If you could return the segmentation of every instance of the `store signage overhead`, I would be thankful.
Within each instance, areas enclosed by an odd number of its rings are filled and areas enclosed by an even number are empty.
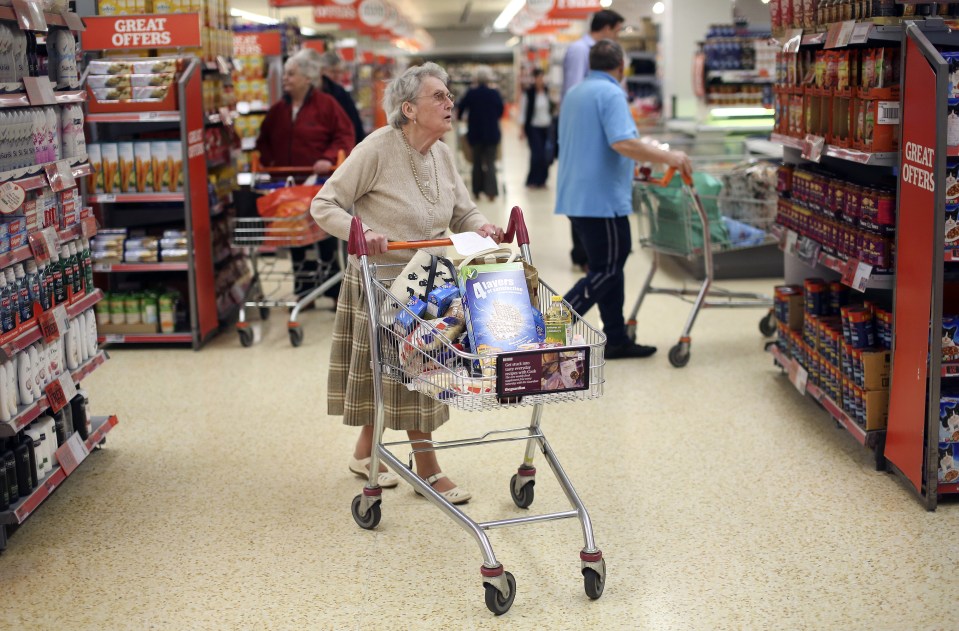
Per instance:
[[[554,0],[552,8],[545,14],[550,18],[555,19],[580,19],[589,17],[594,13],[604,8],[600,0]]]
[[[235,33],[233,36],[233,45],[234,55],[239,56],[278,56],[282,54],[282,39],[279,31],[269,31],[257,33]]]
[[[196,48],[202,45],[199,13],[184,14],[98,17],[87,17],[87,30],[82,33],[81,40],[83,50],[129,50],[159,48]]]

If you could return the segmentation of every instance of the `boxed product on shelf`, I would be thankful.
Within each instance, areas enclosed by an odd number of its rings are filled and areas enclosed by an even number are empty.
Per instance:
[[[940,410],[939,417],[940,421],[939,438],[939,443],[959,443],[959,397],[954,393],[943,393],[940,398]]]
[[[104,193],[120,193],[177,192],[183,190],[182,153],[182,145],[180,141],[157,140],[139,140],[119,143],[90,143],[88,156],[95,173],[90,178],[97,178],[92,182],[93,192]]]
[[[956,483],[959,479],[959,444],[955,443],[939,443],[938,450],[938,479],[939,483]]]

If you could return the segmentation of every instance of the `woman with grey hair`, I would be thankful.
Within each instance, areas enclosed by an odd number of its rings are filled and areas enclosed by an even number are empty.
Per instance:
[[[267,167],[312,167],[314,174],[325,175],[329,173],[341,152],[349,153],[354,147],[354,132],[352,123],[333,97],[314,87],[321,79],[321,66],[315,51],[301,50],[286,61],[282,81],[284,96],[271,107],[262,124],[256,146],[260,154],[260,163]],[[318,286],[316,280],[321,260],[330,263],[335,260],[336,248],[333,238],[310,246],[291,248],[291,259],[295,272],[294,292],[299,296],[305,296]],[[333,286],[326,295],[335,300],[339,289]]]
[[[372,132],[336,171],[312,202],[311,214],[323,230],[346,241],[350,230],[350,207],[363,222],[367,246],[373,262],[406,264],[414,254],[411,250],[387,251],[388,240],[407,241],[442,238],[445,234],[472,231],[499,240],[504,232],[478,211],[456,169],[453,152],[438,139],[451,130],[453,98],[447,87],[448,75],[439,65],[428,63],[410,68],[388,85],[383,99],[389,125]],[[368,323],[360,271],[352,260],[344,279],[335,319],[328,383],[328,414],[343,416],[344,425],[362,427],[348,469],[364,478],[369,476],[375,409],[370,361]],[[392,381],[383,383],[386,428],[407,431],[411,441],[430,441],[432,432],[448,419],[448,407]],[[454,505],[467,501],[472,495],[456,485],[442,473],[434,451],[415,452],[416,473]],[[377,479],[380,486],[395,487],[399,479],[381,466]],[[416,442],[412,448],[427,448],[429,444]],[[443,248],[427,250],[442,255]]]

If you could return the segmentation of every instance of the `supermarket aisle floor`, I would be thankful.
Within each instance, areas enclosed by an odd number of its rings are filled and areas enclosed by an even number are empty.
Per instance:
[[[0,628],[67,626],[72,629],[565,629],[948,628],[954,626],[954,600],[956,504],[928,514],[894,478],[874,471],[869,454],[775,371],[757,330],[760,311],[706,311],[696,325],[692,362],[682,371],[669,366],[666,355],[688,311],[684,303],[658,296],[643,307],[639,340],[661,348],[652,359],[610,362],[604,399],[546,407],[543,427],[588,507],[610,571],[604,597],[588,602],[579,572],[580,529],[571,520],[491,532],[497,556],[519,581],[515,605],[505,617],[495,620],[483,605],[479,552],[465,533],[405,487],[385,491],[382,523],[374,533],[358,529],[350,518],[349,503],[362,485],[345,467],[356,434],[325,414],[325,382],[332,313],[326,308],[305,314],[305,345],[292,349],[280,318],[270,321],[261,344],[244,350],[233,334],[223,335],[202,351],[116,349],[110,362],[86,382],[95,410],[121,417],[104,450],[94,455],[13,537],[0,559],[0,585],[5,596]],[[526,208],[536,261],[545,280],[563,290],[576,280],[568,262],[568,223],[551,215],[553,192],[524,190],[526,153],[507,130],[506,199]],[[518,444],[442,453],[441,461],[452,478],[475,493],[466,510],[483,520],[519,516],[508,495],[507,483],[522,458]],[[440,439],[473,435],[495,425],[517,426],[527,422],[528,409],[481,415],[457,413],[437,434]],[[543,465],[536,489],[535,511],[566,510],[565,500]],[[650,259],[639,252],[628,262],[628,301],[635,297]],[[727,283],[730,287],[769,291],[773,281]],[[506,206],[485,205],[493,220],[503,221]]]

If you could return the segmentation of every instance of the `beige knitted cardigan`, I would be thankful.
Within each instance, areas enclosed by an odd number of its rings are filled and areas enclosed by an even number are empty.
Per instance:
[[[406,144],[401,131],[389,126],[374,131],[355,148],[341,167],[337,169],[314,199],[311,206],[311,214],[319,226],[328,233],[344,240],[348,239],[352,216],[346,211],[352,207],[366,228],[384,235],[391,241],[404,241],[440,238],[446,234],[473,231],[490,222],[477,208],[456,168],[452,151],[444,142],[435,142],[425,157],[414,150],[411,155],[421,184],[431,198],[436,199],[436,184],[434,180],[434,156],[440,195],[436,204],[431,204],[417,186]],[[413,253],[409,251],[392,251],[374,258],[381,263],[398,263],[408,261]]]

